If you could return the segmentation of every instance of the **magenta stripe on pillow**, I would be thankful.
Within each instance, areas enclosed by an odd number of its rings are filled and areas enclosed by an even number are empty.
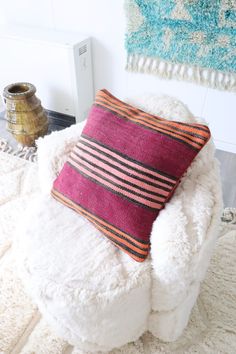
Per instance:
[[[126,154],[132,158],[140,162],[145,161],[146,164],[173,176],[176,177],[180,177],[185,170],[186,164],[190,164],[197,152],[191,149],[191,148],[160,133],[144,129],[137,125],[129,121],[122,119],[118,120],[116,115],[97,106],[92,107],[87,123],[83,131],[84,134],[98,141],[107,146],[122,152],[125,150]],[[155,146],[155,150],[147,149],[147,144],[151,146]],[[184,156],[184,161],[178,157]],[[132,144],[130,144],[130,137],[132,137]],[[140,136],[140,129],[142,130],[142,134]],[[142,155],[142,161],[139,160]],[[157,149],[160,153],[156,153]],[[102,130],[100,128],[102,124]]]
[[[121,198],[110,191],[97,184],[78,173],[73,167],[66,163],[63,168],[61,173],[54,183],[54,187],[58,192],[63,190],[63,194],[83,207],[102,219],[106,220],[119,229],[129,234],[134,235],[141,240],[146,241],[149,239],[149,235],[151,231],[152,224],[156,217],[157,212],[150,209],[146,209],[136,204],[132,204],[132,208],[130,208],[130,203],[128,200]],[[99,201],[101,208],[97,209],[97,195],[99,195]],[[127,213],[127,208],[129,209],[129,213]],[[89,193],[90,190],[94,192]]]

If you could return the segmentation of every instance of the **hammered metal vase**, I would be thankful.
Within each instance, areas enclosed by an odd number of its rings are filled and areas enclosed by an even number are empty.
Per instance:
[[[23,82],[21,83],[16,83],[6,86],[3,93],[6,106],[7,130],[10,131],[16,140],[23,145],[27,146],[31,146],[35,145],[35,141],[38,137],[43,136],[47,133],[48,129],[48,120],[46,114],[41,105],[41,101],[35,96],[36,90],[35,86],[29,83]]]

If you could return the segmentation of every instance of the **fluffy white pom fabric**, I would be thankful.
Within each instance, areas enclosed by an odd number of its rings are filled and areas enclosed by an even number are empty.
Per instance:
[[[63,338],[82,349],[91,351],[110,350],[137,339],[144,331],[149,330],[156,336],[166,341],[172,341],[178,338],[187,324],[190,313],[198,294],[201,281],[204,277],[217,236],[222,204],[218,164],[214,157],[214,146],[211,142],[201,151],[188,170],[174,196],[154,223],[151,238],[151,255],[143,264],[137,263],[114,246],[104,237],[85,219],[52,199],[49,194],[53,181],[57,176],[71,149],[75,144],[85,124],[81,123],[38,140],[38,152],[39,174],[42,193],[31,205],[25,214],[18,229],[19,264],[22,279],[47,320]],[[192,122],[197,120],[182,103],[170,97],[143,96],[130,102],[147,111],[169,119]]]

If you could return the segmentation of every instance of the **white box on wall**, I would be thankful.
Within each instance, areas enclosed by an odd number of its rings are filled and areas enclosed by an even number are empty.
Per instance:
[[[85,36],[72,32],[57,31],[49,29],[40,29],[28,27],[16,26],[0,26],[0,46],[1,50],[0,61],[0,89],[1,93],[6,85],[15,82],[25,81],[33,83],[37,89],[37,95],[40,99],[44,108],[53,111],[76,117],[77,122],[86,118],[89,109],[93,101],[94,96],[92,68],[91,40]]]

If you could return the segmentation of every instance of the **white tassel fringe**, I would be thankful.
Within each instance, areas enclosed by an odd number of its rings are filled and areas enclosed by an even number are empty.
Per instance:
[[[127,59],[126,70],[134,72],[139,72],[153,74],[165,79],[171,79],[184,80],[217,89],[229,91],[236,92],[236,74],[232,73],[226,73],[210,69],[202,68],[196,66],[192,66],[185,64],[177,64],[166,62],[162,60],[157,58],[145,57],[137,55],[128,55]]]
[[[37,151],[36,147],[23,147],[22,145],[18,145],[16,149],[14,150],[5,139],[0,138],[0,151],[19,157],[32,162],[36,162],[37,160]]]

